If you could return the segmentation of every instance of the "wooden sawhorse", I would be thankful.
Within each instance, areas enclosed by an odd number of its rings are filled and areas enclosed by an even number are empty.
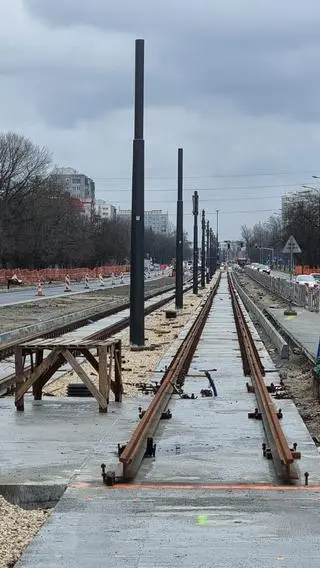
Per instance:
[[[24,394],[33,386],[34,400],[41,400],[43,387],[63,364],[66,360],[99,403],[99,412],[107,412],[109,402],[110,390],[114,393],[116,402],[121,402],[123,391],[121,372],[121,340],[87,340],[69,341],[60,337],[53,339],[39,339],[17,346],[15,352],[15,366],[16,380],[15,403],[17,411],[24,411]],[[98,374],[99,385],[98,389],[76,359],[84,356]],[[25,361],[29,354],[31,361],[31,369],[25,369]],[[49,351],[48,355],[44,358],[44,351]],[[92,351],[96,351],[97,356],[93,355]]]

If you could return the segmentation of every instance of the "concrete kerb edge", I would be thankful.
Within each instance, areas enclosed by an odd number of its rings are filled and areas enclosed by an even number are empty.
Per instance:
[[[25,485],[24,484],[12,484],[8,484],[0,485],[0,494],[10,503],[26,509],[44,508],[53,507],[57,504],[68,487],[67,484],[55,484],[31,483]]]
[[[289,359],[289,347],[286,341],[282,338],[280,334],[268,319],[264,316],[263,312],[259,309],[244,291],[239,284],[235,276],[234,281],[236,289],[248,311],[252,313],[266,333],[276,348],[280,355],[282,359]]]

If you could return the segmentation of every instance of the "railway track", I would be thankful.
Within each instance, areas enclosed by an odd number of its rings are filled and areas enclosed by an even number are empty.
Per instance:
[[[296,466],[296,462],[301,456],[296,444],[291,444],[287,438],[280,423],[282,412],[275,407],[275,402],[270,393],[272,389],[266,380],[267,375],[248,321],[248,316],[244,310],[233,285],[232,276],[228,272],[227,283],[224,275],[222,281],[223,296],[214,300],[221,284],[219,278],[198,313],[175,356],[163,375],[159,389],[152,399],[148,408],[141,414],[141,418],[128,443],[119,447],[119,462],[115,471],[106,471],[106,467],[103,463],[103,481],[110,486],[116,482],[131,482],[138,477],[141,484],[140,470],[148,468],[145,458],[155,457],[156,448],[155,435],[159,436],[162,446],[166,446],[166,428],[170,439],[175,431],[169,424],[163,427],[159,435],[158,431],[161,418],[171,418],[170,414],[165,416],[173,396],[180,393],[180,387],[187,377],[199,376],[202,371],[208,378],[214,392],[215,385],[209,372],[213,369],[198,369],[196,376],[188,369],[199,359],[193,359],[195,351],[203,352],[205,358],[209,358],[210,343],[207,338],[212,342],[212,327],[215,321],[215,312],[219,313],[224,322],[222,305],[219,300],[223,301],[228,310],[224,332],[237,348],[232,347],[232,351],[240,351],[244,377],[250,377],[251,381],[236,387],[241,389],[233,397],[246,400],[244,392],[254,393],[256,400],[256,409],[251,413],[246,410],[238,420],[239,439],[246,438],[247,430],[253,431],[252,425],[247,426],[249,417],[255,419],[257,426],[255,433],[255,443],[260,439],[260,457],[254,456],[259,471],[259,460],[267,463],[271,459],[276,480],[287,483],[296,483],[299,477],[299,470]],[[152,473],[148,469],[148,475],[158,480],[157,467],[161,468],[161,459],[155,458],[150,466]],[[201,437],[201,430],[194,429],[192,438],[187,438],[190,445],[195,444],[197,436]],[[234,403],[225,396],[222,403],[228,406],[226,414],[231,412],[230,405]],[[264,465],[266,479],[270,478],[269,465]],[[225,344],[221,343],[221,362],[224,357]],[[217,420],[212,409],[208,415],[210,420]],[[225,382],[226,395],[232,397]],[[205,413],[202,418],[203,406],[199,416],[205,421]],[[218,333],[216,342],[222,340]],[[246,468],[246,463],[242,460],[242,467]],[[223,437],[223,433],[218,431],[218,436]],[[237,428],[233,434],[237,437]],[[231,443],[227,435],[227,444]],[[228,352],[227,357],[234,356]],[[240,402],[236,399],[235,406]]]
[[[23,340],[15,340],[6,345],[2,346],[0,350],[0,360],[13,354],[16,346],[23,342],[36,339],[40,337],[47,338],[59,337],[59,336],[87,325],[89,319],[91,324],[94,321],[99,321],[126,310],[130,307],[129,301],[120,305],[101,312],[91,317],[82,318],[66,325],[57,327],[46,334],[39,333],[24,337]],[[106,339],[128,327],[130,320],[129,315],[116,322],[109,324],[95,332],[87,335],[84,339],[88,340],[101,340]],[[146,300],[165,294],[166,298],[161,298],[160,300],[145,308],[145,316],[169,303],[175,298],[175,288],[170,286],[161,288],[156,291],[146,295]],[[8,390],[12,392],[15,382],[15,372],[4,377],[0,378],[0,394],[5,394]],[[188,280],[184,286],[185,292],[192,288]],[[26,375],[31,370],[32,366],[25,368]],[[172,290],[171,294],[166,294]]]

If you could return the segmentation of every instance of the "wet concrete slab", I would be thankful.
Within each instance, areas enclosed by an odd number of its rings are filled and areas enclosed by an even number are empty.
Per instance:
[[[319,532],[320,494],[315,491],[276,491],[228,490],[193,488],[188,489],[156,487],[152,488],[131,487],[115,489],[96,487],[74,487],[69,488],[48,521],[33,540],[20,561],[16,564],[17,568],[79,568],[115,566],[122,568],[165,568],[176,566],[187,568],[246,568],[252,566],[264,568],[310,568],[319,564]]]
[[[13,484],[49,484],[66,484],[81,471],[90,456],[94,456],[97,447],[102,446],[101,453],[105,460],[109,453],[116,462],[117,450],[117,443],[125,443],[135,426],[138,418],[138,406],[145,402],[146,397],[127,399],[122,403],[115,403],[111,399],[108,414],[99,414],[96,401],[91,398],[46,398],[42,401],[33,401],[31,397],[25,397],[25,413],[16,413],[12,397],[0,399],[0,494],[2,485]],[[95,480],[100,478],[100,461],[96,461],[94,469]]]
[[[270,308],[267,311],[287,334],[290,337],[298,342],[303,352],[307,355],[310,360],[315,362],[316,358],[320,334],[320,317],[319,313],[312,312],[299,308],[294,307],[297,313],[297,316],[284,316],[284,309]]]
[[[144,461],[137,478],[137,482],[168,482],[179,483],[183,482],[204,483],[275,483],[276,479],[271,462],[264,459],[262,455],[263,429],[261,422],[248,419],[248,412],[254,410],[255,404],[252,395],[247,394],[246,383],[248,379],[244,377],[240,350],[228,287],[227,278],[223,277],[201,337],[201,341],[196,349],[183,390],[190,395],[195,393],[197,400],[180,399],[176,394],[169,406],[174,416],[171,420],[162,422],[156,437],[157,448],[155,458]],[[202,369],[217,369],[212,375],[218,393],[217,397],[203,398],[199,391],[210,388],[208,380],[203,374]]]

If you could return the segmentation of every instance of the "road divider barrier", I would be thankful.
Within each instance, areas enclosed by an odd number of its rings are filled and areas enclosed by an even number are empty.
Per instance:
[[[302,285],[288,279],[282,277],[278,277],[264,273],[258,271],[249,267],[245,267],[244,271],[247,275],[265,288],[270,292],[280,297],[289,302],[291,300],[292,304],[306,309],[313,312],[319,312],[319,308],[320,288],[310,288],[305,285]]]

